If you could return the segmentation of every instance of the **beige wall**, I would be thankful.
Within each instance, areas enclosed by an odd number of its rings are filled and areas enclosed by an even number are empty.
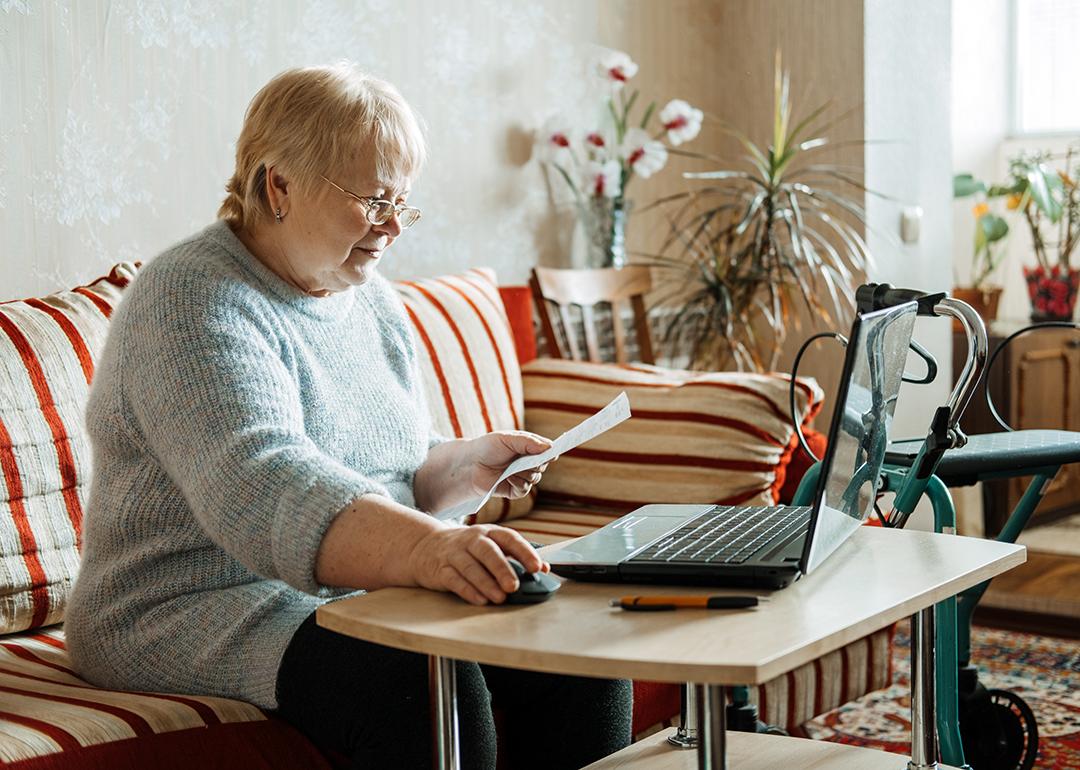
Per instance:
[[[828,131],[830,139],[839,143],[863,139],[863,0],[677,0],[625,0],[603,4],[599,28],[620,39],[641,66],[638,85],[644,92],[683,97],[707,112],[701,137],[686,148],[721,156],[737,164],[742,154],[739,144],[717,130],[717,120],[726,121],[764,146],[772,134],[774,56],[779,48],[785,67],[791,74],[791,92],[797,117],[832,99],[834,115],[850,114]],[[818,377],[827,394],[833,394],[843,351],[823,341],[803,361],[800,372]],[[651,198],[672,193],[701,182],[680,180],[682,170],[705,170],[718,167],[706,161],[675,159],[648,189]],[[629,240],[632,249],[649,253],[666,230],[660,217],[644,216],[631,223]],[[801,328],[791,330],[780,368],[789,368],[798,345],[811,333],[844,325],[801,317]],[[863,166],[863,147],[855,143],[818,157],[829,162]],[[828,406],[817,424],[826,430],[831,410]]]
[[[588,46],[596,37],[597,5],[571,0],[333,0],[236,3],[129,0],[88,3],[70,2],[0,2],[0,299],[39,293],[86,280],[119,259],[145,259],[212,221],[231,170],[233,147],[247,101],[264,82],[285,68],[350,58],[395,83],[426,119],[431,147],[429,168],[415,186],[414,203],[425,210],[424,222],[396,245],[383,268],[391,276],[428,275],[482,264],[494,266],[505,282],[523,281],[529,267],[562,236],[553,223],[542,174],[530,157],[532,131],[550,113],[573,106],[583,95]]]
[[[860,2],[604,0],[598,2],[501,0],[383,0],[184,5],[157,0],[120,0],[108,3],[13,3],[0,12],[0,298],[41,292],[84,279],[119,259],[145,259],[211,220],[215,213],[246,101],[267,78],[286,67],[350,57],[396,83],[428,121],[432,162],[416,187],[414,201],[426,211],[422,225],[398,243],[384,270],[395,276],[439,273],[474,264],[494,265],[505,282],[523,282],[532,263],[568,264],[575,219],[560,188],[552,206],[542,170],[531,156],[532,131],[552,112],[580,115],[594,108],[584,71],[597,43],[629,51],[642,67],[635,84],[661,104],[676,96],[752,131],[768,123],[773,49],[783,47],[803,106],[834,96],[844,106],[858,105]],[[652,180],[637,180],[631,194],[641,204],[678,186],[682,164],[675,162]],[[716,150],[719,136],[708,128],[688,149]],[[651,227],[635,220],[630,235],[641,246]]]
[[[119,259],[146,259],[213,218],[246,102],[264,81],[285,67],[350,57],[396,83],[428,121],[431,162],[412,200],[426,211],[423,223],[399,242],[384,269],[391,277],[436,274],[476,264],[493,265],[505,283],[523,282],[531,264],[569,264],[575,220],[564,191],[549,182],[531,153],[533,130],[554,111],[583,115],[596,106],[584,73],[597,44],[627,50],[641,66],[635,82],[645,101],[680,97],[704,109],[708,117],[701,136],[685,148],[736,157],[714,125],[723,118],[756,138],[767,136],[770,121],[774,51],[779,47],[791,72],[796,111],[804,113],[827,99],[852,115],[829,132],[834,140],[862,138],[864,0],[544,0],[399,0],[280,2],[264,7],[120,0],[103,4],[8,4],[0,20],[0,298],[37,293],[82,280]],[[675,158],[652,180],[636,180],[629,193],[639,205],[686,186],[679,172],[710,166]],[[630,227],[631,247],[645,252],[655,245],[658,221],[635,214]],[[829,389],[835,356],[822,357],[822,366],[806,365]],[[836,159],[860,166],[863,149],[851,144]],[[808,325],[791,336],[801,340],[814,329]]]
[[[717,123],[723,120],[764,144],[771,135],[774,52],[782,51],[785,69],[789,70],[796,114],[804,114],[831,98],[838,113],[851,109],[851,115],[829,133],[835,140],[862,139],[862,0],[614,0],[600,4],[599,41],[631,52],[641,68],[634,82],[644,96],[656,98],[661,107],[668,98],[684,98],[707,113],[701,135],[683,148],[737,160],[741,154],[737,143],[718,131]],[[711,163],[673,157],[663,172],[630,193],[647,200],[685,189],[689,183],[680,179],[681,171],[715,168]],[[632,247],[647,251],[656,229],[635,220],[631,229]],[[851,146],[841,153],[826,156],[837,161],[862,165],[861,147]]]

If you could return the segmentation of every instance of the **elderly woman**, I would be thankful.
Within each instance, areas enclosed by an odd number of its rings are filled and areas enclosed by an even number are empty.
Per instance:
[[[161,254],[144,269],[116,313],[86,412],[94,454],[92,491],[86,515],[84,556],[65,626],[71,655],[80,674],[103,687],[238,697],[279,713],[321,746],[346,755],[357,768],[426,767],[431,758],[426,658],[323,631],[314,621],[317,606],[350,590],[413,585],[453,593],[474,604],[501,603],[518,585],[507,554],[534,572],[548,567],[517,532],[494,525],[456,526],[427,514],[485,492],[514,457],[550,447],[548,440],[523,432],[496,432],[470,440],[444,440],[432,434],[418,379],[417,353],[402,306],[376,268],[394,242],[421,214],[405,202],[426,154],[416,117],[394,87],[344,65],[285,71],[260,90],[248,108],[219,221]],[[578,767],[629,743],[630,687],[623,681],[550,676],[464,663],[457,670],[464,760],[467,767],[494,767],[496,746],[491,704],[504,707],[507,767]],[[520,497],[540,475],[526,472],[506,480],[498,494]]]

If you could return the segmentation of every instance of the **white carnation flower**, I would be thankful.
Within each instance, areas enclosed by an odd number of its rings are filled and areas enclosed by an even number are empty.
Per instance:
[[[673,146],[677,146],[696,137],[700,131],[703,115],[702,111],[693,107],[681,99],[674,99],[669,102],[660,113],[659,118],[667,134],[668,139]]]
[[[569,161],[570,149],[574,139],[573,130],[563,116],[555,115],[547,119],[537,132],[536,141],[539,159],[546,162],[564,164]]]
[[[669,156],[666,147],[661,143],[652,139],[645,130],[638,128],[631,128],[627,132],[619,155],[624,158],[632,171],[643,178],[647,178],[664,167]]]
[[[597,66],[600,76],[609,81],[615,90],[619,89],[637,73],[638,66],[626,53],[619,51],[609,51],[598,60]]]
[[[596,150],[604,150],[608,145],[608,139],[599,131],[593,131],[586,134],[585,141],[586,145]]]
[[[590,161],[586,162],[584,170],[584,190],[589,196],[613,198],[618,197],[621,191],[621,166],[617,160],[612,159],[604,162]]]

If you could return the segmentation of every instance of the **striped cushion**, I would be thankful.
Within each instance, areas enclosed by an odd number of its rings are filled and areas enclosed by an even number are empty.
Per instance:
[[[448,437],[471,438],[496,430],[523,429],[523,406],[521,376],[512,333],[499,293],[494,272],[489,269],[474,269],[460,275],[413,281],[401,281],[395,284],[416,332],[427,399],[436,431]],[[473,519],[480,522],[502,521],[525,515],[531,509],[534,497],[530,495],[519,500],[492,499]]]
[[[602,527],[623,515],[625,511],[613,508],[604,508],[589,506],[562,505],[558,506],[547,505],[541,497],[539,504],[526,516],[508,523],[508,527],[518,530],[530,541],[547,545],[582,536]],[[557,463],[549,467],[553,469]]]
[[[540,496],[547,503],[591,505],[624,513],[649,502],[691,503],[773,503],[783,478],[777,474],[796,444],[787,412],[789,376],[780,374],[706,373],[667,369],[640,364],[615,365],[540,358],[523,366],[527,429],[551,437],[557,436],[626,390],[632,413],[631,419],[560,458],[549,468],[539,486]],[[798,379],[795,405],[803,423],[820,409],[822,391],[812,379]]]
[[[89,457],[83,415],[94,364],[106,336],[109,316],[137,267],[124,263],[90,285],[46,297],[0,303],[0,504],[0,634],[60,622],[69,591],[78,566]]]
[[[751,690],[751,701],[758,705],[760,719],[769,724],[780,725],[793,734],[803,734],[799,726],[813,718],[869,693],[891,685],[893,675],[891,654],[895,625],[880,630],[816,659]]]
[[[75,676],[67,656],[61,630],[49,629],[39,633],[14,636],[0,641],[0,764],[63,753],[79,766],[79,757],[94,767],[206,766],[196,759],[202,746],[228,752],[235,766],[254,767],[326,766],[317,753],[288,727],[276,722],[270,723],[259,709],[247,703],[220,697],[120,692],[96,688]],[[183,752],[189,762],[165,762],[160,753],[176,746],[151,742],[170,733],[197,728],[200,732],[187,738],[197,743]],[[91,748],[124,740],[111,760],[100,753],[88,753]],[[234,732],[226,738],[223,731],[252,722],[262,723],[239,735]],[[270,750],[284,753],[279,762],[267,762],[260,752]],[[246,748],[252,763],[245,763],[242,751]],[[213,754],[201,759],[213,763]]]

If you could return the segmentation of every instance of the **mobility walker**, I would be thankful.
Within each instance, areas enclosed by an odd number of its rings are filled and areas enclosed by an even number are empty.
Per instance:
[[[1080,461],[1080,432],[1047,430],[1012,431],[998,416],[987,396],[990,410],[1007,432],[966,437],[958,424],[985,370],[989,369],[999,352],[1014,338],[1040,326],[1026,327],[1004,340],[987,363],[987,340],[983,321],[970,306],[945,294],[893,288],[887,284],[868,284],[858,288],[855,299],[861,313],[915,301],[920,315],[957,318],[967,336],[967,361],[946,403],[935,410],[926,438],[887,443],[888,437],[880,430],[867,435],[872,445],[861,447],[866,456],[885,459],[876,494],[895,493],[891,511],[884,515],[874,506],[883,527],[904,527],[924,493],[932,505],[936,533],[956,534],[956,514],[948,488],[999,478],[1030,476],[1034,477],[997,537],[998,541],[1014,543],[1061,466]],[[912,635],[935,640],[935,677],[923,676],[929,662],[912,659],[912,697],[937,703],[937,725],[912,723],[912,756],[908,770],[935,768],[939,755],[946,764],[978,770],[1031,770],[1039,747],[1035,715],[1019,695],[1005,690],[988,689],[979,682],[977,668],[970,661],[970,627],[975,607],[989,585],[988,580],[913,617]],[[784,733],[760,722],[746,686],[731,688],[727,719],[729,729]],[[691,687],[684,687],[682,724],[670,741],[681,746],[694,745],[695,705]],[[815,464],[802,478],[793,504],[811,504],[820,466]],[[927,363],[927,373],[921,378],[904,378],[908,383],[927,384],[937,376],[937,365],[932,356],[913,340],[912,349]],[[801,357],[811,342],[825,336],[848,342],[838,333],[821,333],[808,338],[794,360],[790,398],[794,417],[794,380]],[[804,449],[813,458],[796,423],[795,428]],[[1078,324],[1062,322],[1050,325],[1078,329]],[[874,408],[892,410],[892,404],[874,404]]]

